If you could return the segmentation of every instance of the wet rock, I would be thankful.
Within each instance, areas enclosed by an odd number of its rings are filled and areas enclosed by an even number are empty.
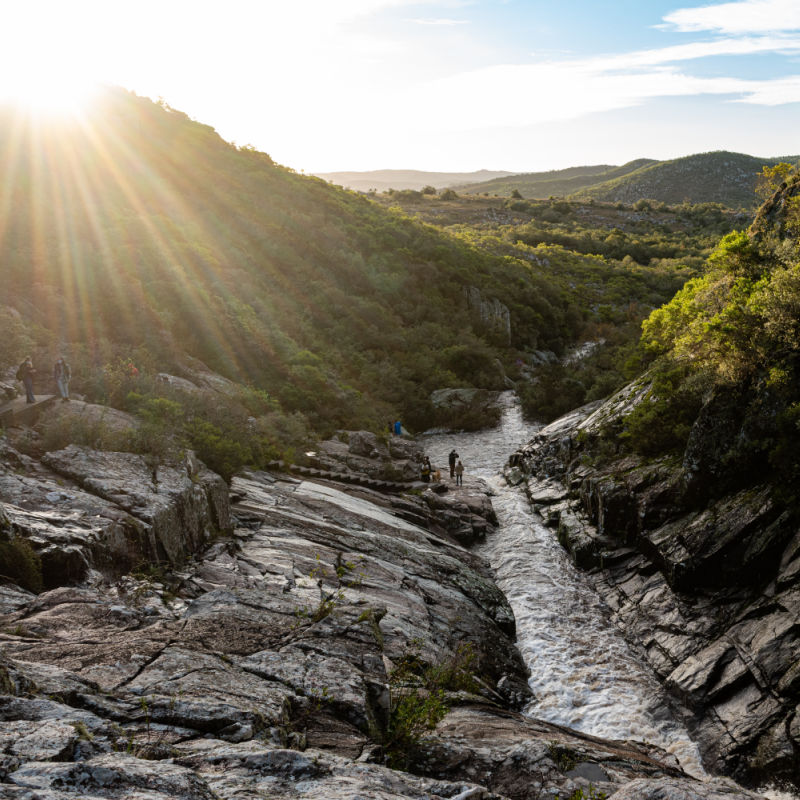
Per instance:
[[[698,492],[688,491],[682,476],[710,475],[721,465],[700,425],[683,464],[668,456],[651,462],[634,455],[613,454],[606,439],[601,459],[593,448],[601,429],[612,430],[647,392],[646,381],[638,381],[603,404],[577,410],[543,429],[510,460],[526,474],[529,493],[546,522],[558,530],[559,539],[580,566],[589,571],[621,628],[642,647],[652,667],[686,708],[688,726],[699,742],[707,767],[753,783],[778,776],[796,780],[800,763],[784,732],[800,697],[798,587],[800,540],[786,510],[770,484],[739,485],[697,507]],[[586,454],[594,454],[592,464],[587,463]],[[717,488],[726,485],[715,478]]]
[[[609,792],[641,776],[654,780],[679,775],[669,756],[650,747],[592,739],[514,713],[530,701],[526,670],[514,645],[514,617],[485,562],[455,541],[486,534],[494,520],[487,487],[478,481],[401,498],[354,486],[344,491],[325,484],[255,471],[232,480],[231,535],[207,542],[228,512],[222,486],[194,459],[160,468],[155,476],[133,456],[69,448],[49,455],[47,466],[19,459],[23,475],[8,469],[0,484],[17,503],[3,503],[5,527],[34,532],[65,549],[79,542],[72,531],[93,518],[95,545],[80,544],[87,563],[83,584],[53,588],[36,596],[8,586],[0,594],[0,795],[19,798],[138,800],[271,797],[297,800],[319,798],[523,798],[534,786],[544,799],[568,795],[602,776]],[[411,664],[461,676],[443,691],[453,707],[438,726],[398,753],[388,745],[397,667]],[[119,577],[111,570],[97,573],[102,546],[118,554],[114,530],[137,530],[154,555],[183,558],[181,565]],[[365,436],[330,446],[337,459],[362,459],[374,464],[414,454],[410,447]],[[756,630],[742,624],[737,647],[763,652]],[[423,702],[428,690],[413,670],[402,689]],[[777,735],[772,711],[763,709],[775,753],[786,746]],[[393,763],[413,764],[416,775],[384,765],[390,755]],[[797,547],[784,553],[787,565],[793,563]],[[572,752],[569,770],[559,748]]]

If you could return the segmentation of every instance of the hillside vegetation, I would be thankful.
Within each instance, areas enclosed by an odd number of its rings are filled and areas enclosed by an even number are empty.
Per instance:
[[[450,190],[435,194],[407,190],[368,197],[276,165],[266,154],[226,143],[210,128],[171,108],[119,90],[108,90],[86,119],[55,125],[5,109],[0,140],[3,210],[0,238],[5,256],[0,367],[8,378],[28,351],[45,376],[57,354],[64,353],[73,365],[73,388],[89,400],[135,413],[142,422],[137,441],[112,444],[155,451],[175,439],[196,449],[211,466],[228,477],[241,463],[262,463],[339,428],[382,429],[399,416],[412,431],[440,424],[477,425],[488,420],[468,413],[463,420],[434,408],[430,392],[445,387],[505,388],[509,378],[519,382],[529,413],[546,415],[613,390],[641,366],[634,348],[640,321],[696,274],[715,240],[735,227],[737,216],[717,206],[612,205],[460,197]],[[549,359],[584,341],[601,339],[607,344],[567,376],[557,364],[541,367],[542,351]],[[161,373],[213,385],[213,372],[228,380],[223,391],[193,393]],[[527,383],[534,365],[541,371],[538,384]]]
[[[400,416],[413,431],[439,423],[429,392],[442,387],[503,388],[505,370],[513,370],[521,353],[538,348],[560,352],[580,338],[588,316],[573,293],[535,262],[511,252],[492,252],[467,238],[447,233],[393,209],[274,164],[267,154],[225,143],[215,131],[180,112],[119,90],[109,90],[86,119],[55,125],[5,109],[0,136],[4,268],[3,325],[0,364],[8,376],[28,351],[45,375],[59,351],[73,363],[74,389],[93,401],[136,412],[152,426],[145,448],[160,442],[159,430],[177,430],[226,475],[239,463],[276,455],[276,449],[343,426],[385,429],[388,420]],[[222,402],[208,404],[161,387],[159,372],[193,379],[198,368],[195,358],[235,384]],[[467,303],[467,290],[508,310],[509,327],[497,326]]]
[[[211,129],[174,110],[120,91],[110,91],[83,124],[49,126],[5,112],[0,143],[3,204],[4,300],[25,320],[2,348],[3,367],[17,362],[27,347],[38,347],[43,360],[61,344],[68,346],[78,376],[86,376],[113,358],[132,357],[140,369],[180,372],[185,353],[232,380],[264,390],[283,410],[303,412],[317,429],[355,423],[373,424],[399,413],[421,426],[427,413],[427,390],[444,385],[498,385],[496,334],[469,311],[463,292],[472,285],[510,307],[514,345],[558,347],[575,334],[572,316],[556,288],[524,264],[488,254],[355,195],[275,165],[266,154],[227,144]]]
[[[460,191],[466,193],[481,194],[486,193],[509,197],[515,190],[529,199],[546,199],[550,197],[564,197],[589,186],[619,177],[648,164],[657,163],[650,159],[638,159],[621,166],[605,165],[581,166],[543,172],[508,175],[481,182],[474,182],[460,186]]]
[[[643,325],[643,346],[654,360],[648,373],[652,384],[647,401],[639,404],[627,420],[623,439],[631,448],[649,456],[683,452],[685,464],[698,457],[687,455],[703,445],[705,466],[702,483],[702,494],[721,493],[758,478],[774,477],[785,495],[795,497],[800,468],[800,231],[800,176],[795,172],[761,208],[748,231],[734,231],[723,238],[709,260],[706,273],[690,281],[667,305],[654,311]]]
[[[374,198],[387,205],[398,202],[406,212],[436,224],[481,248],[506,257],[527,261],[545,273],[581,312],[583,323],[580,339],[604,343],[568,365],[553,363],[537,366],[534,382],[521,382],[518,387],[524,411],[532,418],[547,421],[583,403],[606,396],[639,373],[644,366],[638,346],[641,322],[653,309],[668,301],[686,280],[701,274],[720,237],[748,224],[750,216],[715,204],[682,204],[674,206],[640,200],[632,205],[556,200],[534,201],[442,193],[437,197],[416,192],[395,192]]]
[[[462,187],[461,192],[497,194],[501,196],[515,196],[515,192],[528,199],[542,199],[552,196],[584,201],[593,200],[631,205],[642,199],[670,204],[691,203],[719,203],[731,208],[753,209],[757,203],[755,190],[758,177],[765,165],[769,167],[781,162],[796,162],[799,157],[761,158],[722,150],[663,161],[639,159],[618,167],[588,167],[545,173],[523,174]]]

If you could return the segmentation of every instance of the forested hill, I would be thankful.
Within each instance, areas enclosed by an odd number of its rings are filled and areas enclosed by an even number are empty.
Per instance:
[[[764,166],[773,166],[780,162],[797,162],[797,155],[778,158],[759,158],[743,154],[721,151],[716,151],[650,164],[626,175],[602,182],[578,192],[576,196],[583,198],[628,203],[644,198],[670,203],[679,203],[687,200],[694,203],[715,202],[734,208],[753,208],[758,200],[755,190],[757,179]]]
[[[695,203],[720,203],[731,208],[754,208],[758,199],[755,190],[757,179],[764,166],[773,166],[780,162],[796,163],[798,156],[763,158],[723,151],[718,151],[688,156],[667,161],[639,159],[618,167],[583,167],[546,173],[516,175],[462,187],[460,192],[487,193],[509,196],[516,191],[525,198],[569,197],[576,200],[593,200],[631,204],[643,199],[675,204],[684,202]]]
[[[265,393],[267,407],[286,414],[299,412],[319,431],[347,425],[382,427],[396,413],[416,429],[430,422],[430,390],[446,386],[502,387],[498,356],[509,361],[513,347],[560,349],[576,335],[582,317],[558,288],[522,260],[491,254],[358,195],[276,165],[266,154],[226,143],[213,130],[182,113],[120,90],[108,90],[85,120],[47,125],[5,109],[0,130],[3,274],[1,368],[7,372],[29,349],[41,365],[63,348],[73,363],[76,385],[92,398],[109,399],[107,365],[133,359],[141,373],[170,372],[179,376],[189,354],[221,374]],[[510,332],[487,325],[467,305],[466,290],[470,288],[510,309]]]
[[[650,164],[658,163],[650,159],[638,159],[621,166],[603,165],[582,166],[550,171],[501,176],[490,180],[465,184],[459,188],[459,192],[477,194],[487,193],[502,196],[509,196],[515,191],[530,199],[545,199],[549,197],[566,197],[584,188],[616,178]]]

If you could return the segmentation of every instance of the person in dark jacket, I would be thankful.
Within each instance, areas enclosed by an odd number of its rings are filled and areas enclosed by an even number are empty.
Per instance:
[[[69,365],[63,357],[59,357],[55,363],[54,368],[54,376],[62,402],[69,401],[69,382],[71,378],[71,370]]]
[[[455,475],[455,470],[456,462],[459,458],[459,454],[453,449],[449,454],[448,458],[451,480]]]
[[[16,376],[18,380],[22,381],[26,392],[26,400],[28,404],[36,402],[33,387],[33,376],[36,371],[33,366],[31,357],[27,356],[19,368]]]

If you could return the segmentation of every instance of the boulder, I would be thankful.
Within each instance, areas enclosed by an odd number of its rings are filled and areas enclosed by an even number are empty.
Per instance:
[[[71,445],[63,450],[46,454],[42,460],[50,469],[74,481],[87,491],[112,503],[146,525],[157,559],[178,563],[207,543],[216,532],[229,530],[231,526],[227,485],[219,476],[202,467],[198,474],[189,475],[185,464],[163,464],[154,469],[143,456],[127,453],[99,452]]]

